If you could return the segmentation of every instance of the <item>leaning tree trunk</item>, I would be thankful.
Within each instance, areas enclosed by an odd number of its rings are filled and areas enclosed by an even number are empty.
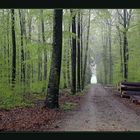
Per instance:
[[[72,80],[71,87],[72,85],[71,89],[72,88],[71,90],[74,95],[76,92],[76,38],[74,37],[72,37]],[[73,32],[76,36],[76,16],[73,10],[71,10],[72,22],[72,34]]]
[[[12,32],[12,55],[13,53],[12,58],[12,86],[14,89],[16,77],[16,43],[15,28],[15,13],[14,9],[11,9],[11,20],[12,28],[11,26],[12,30],[11,28]]]
[[[49,108],[58,108],[59,106],[58,98],[59,94],[59,90],[60,76],[61,66],[62,46],[62,26],[63,10],[61,9],[55,9],[54,11],[53,34],[53,46],[52,55],[51,68],[50,72],[49,81],[47,92],[48,95],[47,95],[45,103],[45,106]]]

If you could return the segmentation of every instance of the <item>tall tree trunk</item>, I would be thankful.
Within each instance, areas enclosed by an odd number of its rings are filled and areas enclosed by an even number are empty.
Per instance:
[[[52,54],[51,69],[49,78],[49,82],[48,86],[47,93],[48,94],[46,98],[45,105],[46,106],[49,108],[58,108],[59,106],[58,98],[59,94],[59,88],[60,78],[61,66],[62,46],[62,26],[63,10],[61,9],[56,9],[54,10],[54,14],[53,31],[53,47]]]
[[[3,56],[4,60],[5,67],[7,63],[7,52],[6,54],[7,46],[6,42],[7,44],[6,35],[7,34],[3,33],[3,49],[4,49],[3,53],[4,57]],[[5,10],[3,8],[2,13],[3,19],[5,22]],[[3,75],[5,78],[6,81],[7,74],[6,76],[7,72],[5,70],[3,74]],[[4,24],[5,24],[5,23],[4,22]]]
[[[63,62],[63,72],[64,84],[64,88],[67,88],[67,84],[66,75],[66,58],[67,57],[66,54],[67,56],[66,51],[65,41],[64,43],[64,49]]]
[[[74,95],[76,92],[76,38],[74,37],[72,37],[72,88],[71,86],[72,89],[71,90]],[[72,22],[72,34],[73,32],[76,36],[76,16],[73,10],[71,10]]]
[[[25,78],[26,84],[28,91],[30,88],[30,77],[31,65],[27,63],[26,65],[25,63]],[[22,14],[23,18],[23,31],[25,43],[23,44],[26,46],[27,45],[28,41],[26,29],[26,14],[25,16],[26,10],[24,10]],[[30,52],[28,49],[27,52],[25,51],[24,57],[25,56],[24,58],[26,62],[26,60],[29,61],[30,61],[30,56],[31,58]],[[26,48],[25,46],[25,50],[26,50]]]
[[[68,87],[72,86],[71,85],[71,81],[70,70],[70,60],[71,56],[70,55],[71,51],[70,53],[71,43],[71,38],[70,35],[68,40],[67,44],[68,42],[67,53],[67,75],[68,83]],[[69,33],[71,30],[70,31],[71,27],[70,25],[72,24],[69,24]]]
[[[40,34],[40,24],[39,22],[38,29],[38,44],[39,42],[38,51],[38,81],[41,81],[42,79],[42,48],[40,48],[41,39],[39,38],[41,37]]]
[[[10,81],[11,77],[10,79],[11,74],[9,73],[11,73],[10,70],[11,66],[10,68],[10,44],[9,31],[9,24],[10,26],[9,17],[9,9],[7,9],[7,42],[8,50],[7,48],[8,56],[8,80],[10,85],[11,79]]]
[[[124,37],[123,48],[123,52],[124,54],[123,53],[124,59],[124,81],[127,81],[128,79],[128,47],[127,34],[126,27],[127,29],[127,9],[125,9],[123,10],[124,20],[124,32],[123,33]]]
[[[87,59],[89,44],[89,38],[90,24],[90,17],[91,13],[90,15],[90,9],[89,11],[88,24],[87,29],[87,33],[86,46],[85,54],[84,65],[83,71],[82,84],[82,89],[84,89],[85,83],[85,77],[87,65]]]
[[[77,58],[78,56],[77,61],[77,91],[80,92],[81,90],[81,66],[80,68],[81,64],[81,55],[80,42],[80,11],[78,11],[78,27],[77,25],[78,29],[78,45],[77,43],[78,47],[78,49],[77,56],[78,54]]]
[[[62,64],[63,70],[62,68],[63,76],[64,81],[63,79],[64,85],[63,89],[64,88],[67,88],[67,79],[66,70],[66,66],[67,62],[66,64],[67,58],[67,46],[66,42],[67,44],[67,40],[65,37],[63,40],[63,51],[62,58],[63,56],[62,60]],[[63,27],[64,27],[64,31],[65,31],[67,26],[66,27],[65,21]]]
[[[119,27],[117,27],[119,35],[119,39],[120,49],[120,71],[122,79],[123,77],[123,64],[124,66],[123,61],[123,54],[122,47],[123,49],[122,38],[121,33]]]
[[[14,9],[11,9],[11,20],[12,30],[11,28],[12,32],[12,55],[13,53],[12,58],[12,87],[14,88],[16,80],[16,43],[15,28],[15,13]]]
[[[42,35],[42,41],[44,45],[45,45],[45,42],[46,42],[45,39],[45,33],[44,20],[43,13],[43,9],[41,9],[40,13],[41,11],[41,21]],[[43,77],[45,81],[47,78],[47,51],[46,46],[45,46],[44,51],[44,77]],[[45,84],[45,86],[46,86],[46,85]]]
[[[80,67],[81,71],[81,87],[82,89],[82,84],[83,70],[83,24],[82,26],[83,19],[82,12],[80,17],[81,17],[80,21],[81,19],[80,24],[81,24],[80,27],[81,28],[80,31],[80,41],[81,53],[81,57],[80,55],[81,59],[80,57],[81,63],[81,69]]]
[[[104,71],[102,72],[104,72],[103,76],[104,74],[104,79],[102,78],[103,85],[104,83],[106,86],[107,82],[107,36],[105,36],[104,29],[103,27],[102,33],[102,37],[103,49],[103,53],[102,51],[103,55],[102,60],[103,58],[102,63],[103,61],[103,67]]]
[[[32,19],[29,15],[29,17],[28,21],[29,19],[28,24],[29,31],[28,38],[29,42],[31,42],[31,37],[32,37],[31,33],[32,29],[31,27],[32,23]]]
[[[103,45],[103,57],[104,71],[104,83],[106,86],[107,82],[107,46]]]
[[[27,39],[29,44],[30,42],[31,44],[32,34],[32,18],[29,12],[28,15],[29,13],[28,18],[28,31],[29,29],[28,34],[28,39],[26,37],[26,41]],[[31,69],[32,73],[32,84],[34,81],[34,63],[33,61],[31,65],[32,66],[28,65],[28,66],[29,71],[31,67],[32,71]],[[27,54],[29,57],[30,60],[31,55],[29,51],[28,50]],[[30,74],[28,75],[29,77],[30,80]]]
[[[23,40],[24,36],[23,38],[24,33],[23,26],[23,19],[21,10],[19,10],[19,16],[20,22],[20,26],[21,40],[21,80],[23,83],[24,85],[25,83],[25,70],[24,57],[24,45]]]
[[[113,79],[113,75],[112,66],[113,68],[112,64],[113,66],[112,59],[112,47],[111,34],[111,25],[107,26],[109,27],[109,70],[110,68],[109,72],[110,70],[109,79],[109,84],[112,84]]]

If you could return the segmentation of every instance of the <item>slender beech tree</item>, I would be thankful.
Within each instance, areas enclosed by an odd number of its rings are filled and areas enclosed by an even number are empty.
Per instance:
[[[59,90],[60,76],[61,66],[62,46],[62,24],[63,14],[63,10],[61,9],[55,9],[54,12],[53,30],[53,46],[52,55],[51,68],[49,78],[49,82],[47,92],[47,96],[45,102],[45,106],[49,108],[58,108],[59,106],[58,98],[59,94]]]
[[[71,90],[74,95],[76,92],[76,37],[72,36],[72,55],[71,53],[72,59],[72,81]],[[74,10],[69,10],[71,11],[72,21],[72,33],[75,34],[75,36],[76,36],[76,18],[76,14]]]
[[[81,66],[80,65],[81,69],[80,67],[81,71],[81,87],[82,85],[83,70],[83,26],[82,21],[83,23],[83,19],[82,10],[80,13],[80,45],[81,49],[80,47],[81,53],[81,59],[80,57],[81,63],[80,62]]]
[[[25,45],[26,47],[27,43],[31,43],[31,28],[30,30],[31,26],[29,23],[29,35],[27,39],[26,23],[26,14],[25,16],[26,10],[24,10],[23,15],[23,25],[24,35]],[[26,84],[28,88],[29,90],[30,88],[30,84],[31,74],[30,76],[31,72],[31,64],[29,63],[24,64],[26,65]],[[27,51],[25,53],[25,60],[30,61],[32,56],[31,55],[30,51],[27,49]],[[28,22],[30,22],[31,24],[30,19],[30,17]]]
[[[24,40],[23,42],[24,36],[23,23],[22,10],[19,9],[19,13],[20,25],[21,41],[21,80],[25,85],[25,70],[24,57]]]
[[[113,68],[112,64],[113,66],[112,58],[112,40],[111,35],[112,29],[111,25],[112,27],[112,20],[110,19],[107,20],[108,30],[108,41],[109,45],[108,43],[109,47],[109,84],[111,84],[113,80],[113,71],[112,68],[113,70],[112,66]]]
[[[78,36],[77,48],[78,46],[77,51],[77,56],[78,54],[77,59],[77,91],[80,92],[81,90],[81,66],[80,68],[81,64],[81,58],[80,54],[81,56],[80,42],[80,11],[78,11],[78,23],[77,21],[78,26],[77,24],[78,30],[78,34],[77,32]]]
[[[123,64],[124,66],[123,61],[123,49],[122,51],[123,46],[122,41],[122,37],[121,32],[119,26],[117,26],[117,29],[119,38],[119,42],[120,48],[119,47],[120,51],[120,71],[122,79],[123,77]]]
[[[132,11],[132,9],[128,10],[129,9],[125,9],[121,10],[117,10],[118,16],[118,21],[121,26],[122,24],[124,29],[123,34],[123,80],[126,81],[128,80],[128,64],[129,56],[128,43],[128,39],[127,34],[129,27],[131,17]],[[120,35],[119,35],[120,37],[122,36]],[[119,25],[118,28],[119,30]]]
[[[127,34],[126,27],[127,29],[127,9],[123,9],[123,13],[124,25],[124,33],[123,31],[124,38],[124,40],[123,44],[124,42],[123,47],[123,51],[124,55],[123,53],[124,57],[124,80],[127,81],[128,77],[128,47]]]
[[[104,84],[107,84],[107,45],[103,44],[103,58],[104,72]],[[107,38],[106,41],[107,43]]]
[[[10,70],[11,66],[10,68],[10,42],[9,29],[10,23],[9,16],[10,18],[9,9],[7,9],[7,42],[8,50],[7,48],[8,54],[8,79],[9,85],[11,81],[10,78],[11,73]]]
[[[45,27],[44,22],[43,9],[40,10],[41,14],[41,22],[42,36],[42,40],[44,46],[46,41],[45,38],[45,29],[44,25]],[[45,81],[47,78],[47,50],[45,45],[44,52],[44,76],[43,77]]]
[[[26,29],[24,29],[25,31],[25,37],[24,37],[27,44],[27,40],[29,44],[30,42],[31,44],[32,36],[32,19],[33,19],[31,15],[31,10],[30,10],[28,11],[27,12],[28,17],[27,15],[28,21],[27,23],[28,27],[28,39],[26,33]],[[32,70],[32,82],[34,82],[34,64],[32,61],[32,65],[31,67],[29,63],[27,66],[27,71],[30,71],[31,68]],[[24,58],[29,59],[31,58],[31,54],[29,51],[26,53],[25,54],[26,57]],[[28,72],[29,74],[27,76],[28,78],[26,79],[30,79],[30,73]],[[25,20],[25,15],[24,18]],[[24,26],[25,28],[25,23]]]
[[[128,43],[128,39],[127,34],[128,30],[131,17],[131,15],[132,9],[130,9],[128,13],[127,9],[123,9],[123,25],[124,29],[123,36],[124,37],[123,40],[123,50],[124,64],[124,81],[127,81],[128,79],[128,64],[129,56]]]
[[[85,83],[85,79],[87,64],[88,51],[89,47],[89,39],[90,25],[90,19],[91,13],[89,12],[91,12],[89,9],[88,21],[87,32],[86,43],[86,47],[84,61],[84,66],[83,71],[82,84],[82,89],[84,89]]]
[[[3,56],[5,65],[7,63],[6,59],[7,61],[6,57],[7,59],[7,52],[6,54],[7,47],[7,43],[6,45],[7,41],[6,38],[6,34],[3,34],[3,50],[4,48],[3,54],[4,58]],[[5,10],[3,8],[2,12],[4,22],[5,21]],[[2,73],[5,74],[2,76],[7,77],[6,72]],[[6,23],[4,23],[4,24],[5,24]]]
[[[14,9],[11,9],[11,22],[12,28],[11,26],[12,34],[12,87],[16,86],[15,85],[16,75],[16,43],[15,28],[15,13]]]
[[[70,55],[71,51],[70,53],[71,41],[71,36],[69,35],[68,41],[67,44],[68,42],[67,53],[67,75],[68,83],[68,87],[70,87],[71,83],[70,69],[70,63],[71,53]],[[71,32],[71,23],[69,23],[68,31]]]
[[[66,52],[67,54],[66,50],[66,46],[64,46],[64,51],[63,64],[64,62],[63,67],[63,72],[64,84],[64,88],[67,88],[67,80],[66,67],[66,60],[67,56]]]
[[[63,76],[64,82],[63,80],[64,84],[64,88],[67,88],[67,78],[66,69],[66,65],[67,51],[67,40],[69,39],[65,38],[63,40],[63,54],[62,63],[63,65],[62,66],[63,70],[62,68]],[[63,20],[63,28],[65,32],[67,28],[67,26],[66,21],[65,23]],[[67,14],[66,12],[65,14]]]
[[[40,45],[41,43],[41,35],[40,31],[41,27],[40,29],[41,25],[40,27],[40,22],[39,20],[38,27],[38,44],[39,42],[38,51],[38,81],[42,81],[42,49]]]

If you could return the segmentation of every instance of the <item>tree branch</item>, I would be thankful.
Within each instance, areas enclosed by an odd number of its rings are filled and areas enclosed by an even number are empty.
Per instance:
[[[120,16],[122,20],[124,19],[122,15],[123,14],[120,14],[117,8],[117,12],[119,16]]]

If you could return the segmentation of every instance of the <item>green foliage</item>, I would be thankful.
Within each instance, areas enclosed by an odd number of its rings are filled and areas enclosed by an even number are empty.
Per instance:
[[[123,73],[121,73],[121,67],[120,48],[120,40],[118,32],[115,27],[116,26],[120,27],[119,28],[119,31],[121,35],[122,45],[122,54],[123,52],[123,33],[125,32],[127,33],[128,45],[129,56],[128,65],[128,81],[140,82],[140,73],[139,75],[140,68],[140,43],[139,36],[140,38],[140,29],[139,10],[133,9],[132,14],[132,16],[130,20],[130,24],[126,30],[124,28],[122,24],[116,20],[118,18],[118,15],[116,15],[115,15],[115,11],[116,9],[108,11],[106,10],[95,10],[98,12],[96,12],[100,17],[101,24],[100,24],[95,28],[96,30],[94,31],[99,31],[99,28],[102,29],[101,32],[98,33],[96,37],[96,43],[94,43],[99,45],[97,46],[101,46],[105,44],[106,43],[105,40],[109,35],[108,34],[109,31],[106,29],[105,24],[104,24],[107,18],[110,18],[114,21],[113,25],[116,25],[113,27],[112,25],[111,38],[112,42],[111,47],[112,50],[111,51],[113,63],[112,65],[113,69],[113,78],[112,85],[116,85],[119,81],[123,80]],[[106,56],[107,54],[107,58],[106,62],[103,61],[103,60],[99,63],[97,65],[97,76],[99,82],[100,80],[100,83],[104,83],[105,77],[106,74],[108,79],[109,75],[109,65],[108,67],[109,62],[109,44],[107,43],[106,49],[107,51]],[[105,62],[107,64],[108,68],[107,69],[107,73],[104,72],[104,64]],[[113,14],[111,17],[107,16],[104,16],[109,12],[114,14],[114,17]],[[98,53],[103,51],[101,47],[98,47]],[[97,54],[96,49],[97,51],[97,47],[95,44],[94,48],[95,54]],[[105,84],[108,84],[108,80],[107,78],[107,83]],[[99,17],[96,21],[98,20],[99,22]],[[123,60],[123,55],[122,57],[122,62]],[[103,38],[100,37],[104,37],[104,41]],[[116,16],[116,18],[115,20],[115,16]],[[124,22],[122,21],[121,21],[122,23]]]
[[[21,9],[23,24],[25,23],[25,29],[23,37],[23,41],[24,61],[22,61],[21,50],[22,49],[21,42],[21,33],[20,24],[19,9],[15,9],[15,20],[16,42],[16,79],[13,90],[12,87],[12,58],[13,54],[12,50],[11,27],[11,16],[10,9],[1,9],[0,12],[0,80],[0,108],[9,108],[17,106],[33,106],[32,101],[31,100],[23,97],[29,95],[37,99],[43,99],[47,93],[47,89],[49,80],[50,66],[52,58],[53,26],[53,9],[43,9],[44,27],[45,42],[43,42],[42,35],[42,26],[41,22],[42,18],[41,14],[40,9]],[[117,14],[116,9],[95,9],[91,11],[91,15],[89,45],[89,50],[88,56],[95,58],[100,55],[100,57],[97,63],[97,78],[100,83],[105,84],[105,77],[107,77],[107,84],[109,84],[109,66],[109,28],[111,25],[111,48],[112,62],[113,80],[111,84],[114,85],[119,81],[123,80],[121,69],[119,33],[120,32],[122,39],[122,46],[123,44],[123,33],[126,32],[128,39],[129,58],[128,65],[128,81],[140,81],[140,38],[140,9],[133,9],[133,14],[131,18],[130,24],[127,30],[119,23]],[[72,33],[70,29],[73,15],[76,15],[76,22],[77,20],[77,15],[80,10],[83,20],[82,24],[83,36],[82,40],[83,46],[83,61],[85,56],[87,27],[87,21],[89,10],[87,9],[73,9],[72,15],[69,9],[64,9],[63,18],[63,36],[62,59],[61,71],[60,84],[60,89],[63,89],[65,84],[69,88],[68,81],[71,81],[72,76],[71,57],[71,53],[72,47],[70,43],[71,37],[76,38],[77,41],[80,41],[76,34]],[[47,55],[47,78],[48,79],[44,80],[44,53],[48,54]],[[69,102],[63,105],[64,110],[69,110],[77,105]],[[89,81],[91,74],[90,69],[91,68],[87,67],[86,74],[86,81]],[[21,66],[25,65],[25,79],[21,78],[22,71]],[[31,41],[29,34],[30,34],[29,29],[31,25]],[[107,24],[107,20],[112,22],[110,26]],[[106,61],[103,57],[106,49]],[[105,69],[104,64],[106,64],[107,71],[105,74]],[[68,69],[70,73],[70,79],[68,79]],[[41,75],[41,79],[38,78],[39,73]],[[118,26],[119,30],[115,27]],[[76,94],[78,97],[79,93]],[[103,47],[105,45],[105,49]]]
[[[16,87],[16,89],[12,91],[10,87],[8,87],[5,85],[1,85],[0,90],[0,94],[1,92],[0,97],[0,108],[9,109],[15,107],[21,106],[22,107],[32,106],[33,105],[30,101],[26,100],[23,100],[23,95],[20,93],[18,92],[20,91],[18,87]]]

